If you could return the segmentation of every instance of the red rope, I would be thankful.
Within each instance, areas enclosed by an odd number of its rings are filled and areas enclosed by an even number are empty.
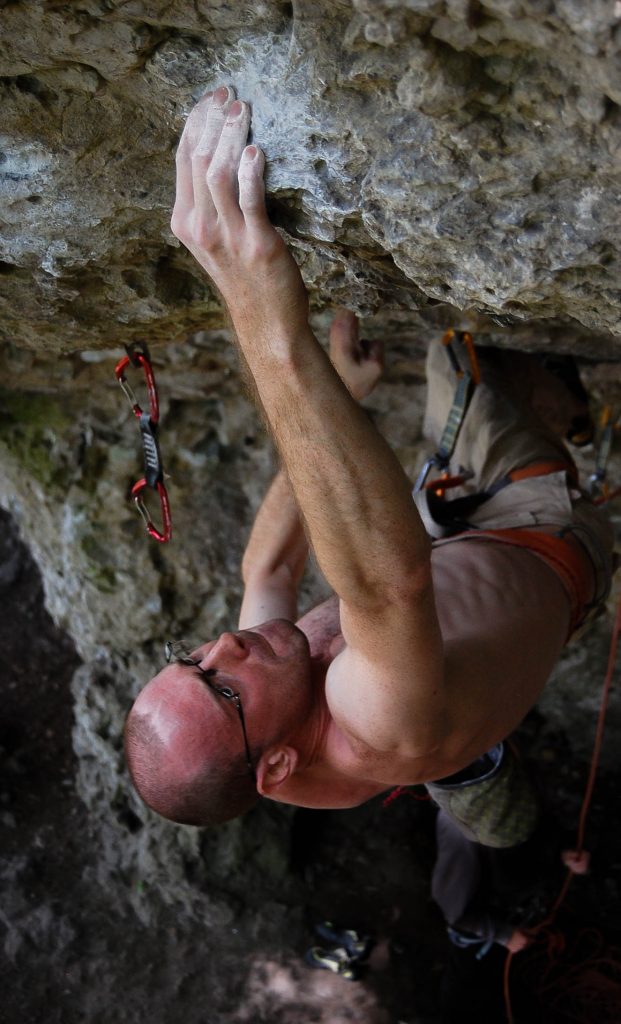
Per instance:
[[[527,970],[539,995],[545,997],[546,1024],[569,1024],[572,1020],[579,1024],[618,1024],[621,1013],[621,950],[609,947],[599,930],[582,929],[569,947],[561,932],[549,930],[541,934],[543,948],[523,961],[522,978],[527,977]],[[563,961],[559,962],[562,953]]]
[[[393,802],[405,794],[418,801],[428,801],[431,799],[428,793],[416,794],[409,786],[401,785],[396,787],[383,799],[382,804],[383,808],[387,808]]]
[[[621,633],[621,595],[617,607],[610,648],[597,725],[594,749],[589,777],[581,811],[579,822],[577,852],[581,853],[583,848],[586,819],[592,796],[602,748],[606,716],[616,660],[619,637]]]
[[[621,632],[621,595],[617,607],[611,640],[606,673],[603,686],[590,769],[579,818],[576,854],[581,855],[583,850],[586,820],[591,801],[601,754],[606,716],[614,674],[619,639]],[[525,931],[531,939],[536,939],[548,930],[548,955],[551,966],[553,956],[563,952],[565,945],[564,936],[549,931],[565,898],[575,872],[569,869],[556,899],[547,917],[537,925]],[[609,982],[609,989],[619,996],[619,984],[621,980],[621,960],[612,957],[602,958],[601,963],[619,975],[618,979],[607,979],[602,973],[597,971],[595,961],[590,962],[587,973],[583,969],[587,961],[571,969],[568,975],[563,976],[563,987],[582,970],[580,984],[593,982],[600,992],[605,982]],[[510,992],[510,970],[514,954],[508,952],[504,968],[503,987],[508,1024],[514,1024]],[[607,1024],[605,1011],[597,1010],[598,1024]],[[617,1004],[614,1018],[610,1018],[610,1024],[617,1024],[619,1009]],[[551,949],[555,941],[557,950]],[[574,1016],[575,1021],[582,1019]]]

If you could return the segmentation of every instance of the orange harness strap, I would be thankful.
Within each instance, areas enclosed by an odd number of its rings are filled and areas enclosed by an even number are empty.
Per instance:
[[[570,600],[571,614],[568,638],[581,623],[586,609],[592,598],[592,583],[586,572],[583,558],[578,550],[561,537],[533,530],[508,528],[510,529],[486,530],[467,532],[456,535],[460,540],[475,539],[486,539],[529,550],[543,561],[556,573]]]
[[[573,462],[566,461],[560,460],[541,460],[511,471],[485,492],[478,492],[491,497],[510,484],[521,480],[544,476],[559,472],[566,472],[571,482],[578,486],[578,472]],[[440,496],[444,497],[446,491],[456,486],[460,486],[468,480],[472,474],[465,473],[451,476],[447,473],[424,484],[424,489],[433,491]]]
[[[512,471],[506,475],[511,482],[516,482],[524,479],[548,475],[560,471],[566,471],[571,480],[577,482],[577,471],[573,462],[564,461],[560,460],[545,460],[536,462]]]

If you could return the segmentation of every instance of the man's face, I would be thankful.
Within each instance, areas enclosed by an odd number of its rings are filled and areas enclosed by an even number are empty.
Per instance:
[[[275,619],[246,630],[223,633],[216,639],[200,646],[190,653],[203,669],[215,668],[217,672],[239,674],[239,678],[251,680],[255,669],[256,674],[255,681],[266,674],[274,683],[279,677],[283,683],[287,679],[293,684],[297,668],[303,667],[309,660],[308,642],[304,634],[289,620]]]
[[[254,742],[261,742],[262,736],[257,734],[257,728],[267,728],[292,712],[296,704],[305,705],[310,693],[310,656],[308,642],[304,634],[288,620],[277,619],[246,630],[224,633],[216,640],[200,646],[190,654],[202,670],[215,670],[214,683],[229,686],[239,692],[242,700],[250,734],[254,734]]]
[[[262,745],[273,736],[280,726],[302,724],[312,699],[309,646],[305,635],[288,620],[273,620],[247,630],[224,633],[217,639],[202,645],[190,652],[192,660],[203,671],[210,670],[214,673],[210,678],[216,687],[227,687],[239,693],[243,709],[246,731],[251,748]],[[184,761],[199,753],[205,742],[234,754],[243,750],[243,741],[235,709],[203,682],[195,666],[175,663],[162,670],[145,688],[137,699],[136,710],[148,714],[155,722],[161,738],[167,745],[177,748]]]

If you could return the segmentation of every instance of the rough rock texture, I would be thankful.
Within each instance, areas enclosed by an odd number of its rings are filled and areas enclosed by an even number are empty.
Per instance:
[[[2,1024],[140,1024],[147,1019],[163,1024],[259,1024],[288,1024],[311,1020],[318,1024],[388,1024],[403,1012],[419,1014],[432,1006],[442,935],[428,897],[428,870],[433,816],[429,805],[399,800],[386,815],[379,800],[347,815],[300,812],[291,831],[274,806],[272,816],[253,816],[218,849],[208,832],[161,827],[154,857],[148,855],[147,829],[123,805],[122,795],[113,797],[116,831],[104,830],[77,795],[68,686],[77,661],[73,644],[54,625],[43,607],[40,577],[7,514],[0,511],[0,643],[2,651],[2,713],[0,739],[3,767],[0,789],[0,970],[7,979],[2,998]],[[341,910],[351,922],[372,930],[379,942],[367,980],[360,986],[306,967],[300,955],[313,939],[312,922]],[[99,750],[106,764],[109,736],[117,729],[112,701],[108,712],[97,717]],[[172,908],[161,903],[159,885],[162,878],[178,899]],[[176,857],[170,837],[183,830],[183,857]],[[191,915],[182,906],[182,897],[193,900]],[[422,930],[424,943],[412,932],[411,921]]]
[[[619,163],[621,84],[621,8],[610,0],[328,0],[191,3],[187,0],[84,0],[73,4],[44,0],[5,3],[0,10],[3,131],[0,169],[4,226],[1,257],[2,337],[34,349],[62,351],[109,346],[146,333],[153,339],[168,340],[218,323],[220,316],[208,287],[167,228],[173,191],[172,152],[193,97],[218,81],[230,81],[254,106],[254,135],[269,158],[269,189],[276,220],[291,237],[317,306],[342,301],[368,312],[382,308],[423,311],[435,303],[486,316],[485,325],[554,320],[579,345],[586,330],[598,334],[591,347],[613,355],[619,333]]]
[[[291,813],[260,807],[243,821],[206,834],[162,824],[130,792],[121,755],[122,718],[136,689],[160,664],[163,639],[210,635],[234,624],[240,595],[238,569],[245,535],[273,467],[273,455],[240,379],[220,308],[199,270],[169,233],[175,144],[194,95],[224,80],[254,103],[254,137],[268,153],[271,214],[293,246],[312,294],[316,332],[325,340],[330,306],[342,302],[364,314],[364,332],[387,340],[387,375],[368,403],[380,427],[413,477],[422,459],[423,352],[429,339],[450,323],[470,327],[488,343],[576,352],[590,361],[582,371],[595,403],[621,408],[621,385],[619,360],[619,153],[621,112],[621,6],[608,0],[408,0],[193,2],[189,0],[0,1],[0,69],[3,110],[0,152],[0,506],[10,511],[42,572],[47,608],[73,641],[83,663],[72,678],[78,787],[99,852],[85,878],[152,927],[170,910],[219,932],[253,891],[274,900],[273,918],[283,926],[297,895],[289,876]],[[173,513],[174,541],[164,548],[147,539],[127,497],[141,470],[138,430],[112,372],[124,341],[148,339],[161,392],[161,441]],[[605,655],[610,621],[604,618],[581,644],[568,650],[541,705],[551,751],[563,750],[578,793]],[[608,771],[621,723],[614,703],[604,759]],[[310,572],[303,591],[306,606],[324,591],[319,574]],[[232,883],[231,865],[245,866]],[[618,457],[610,477],[621,479]]]

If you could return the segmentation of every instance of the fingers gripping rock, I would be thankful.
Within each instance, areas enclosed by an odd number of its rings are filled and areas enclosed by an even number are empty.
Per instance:
[[[249,103],[236,99],[229,87],[220,87],[213,94],[204,96],[191,113],[184,129],[177,154],[177,191],[171,225],[173,233],[183,242],[212,279],[226,304],[236,329],[251,328],[255,321],[293,326],[300,332],[308,325],[308,300],[297,265],[267,216],[263,178],[266,158],[256,145],[247,145],[251,112]]]
[[[264,172],[265,164],[265,157],[261,150],[255,145],[245,147],[238,172],[239,194],[239,203],[245,219],[248,224],[263,225],[268,222],[265,204]]]

